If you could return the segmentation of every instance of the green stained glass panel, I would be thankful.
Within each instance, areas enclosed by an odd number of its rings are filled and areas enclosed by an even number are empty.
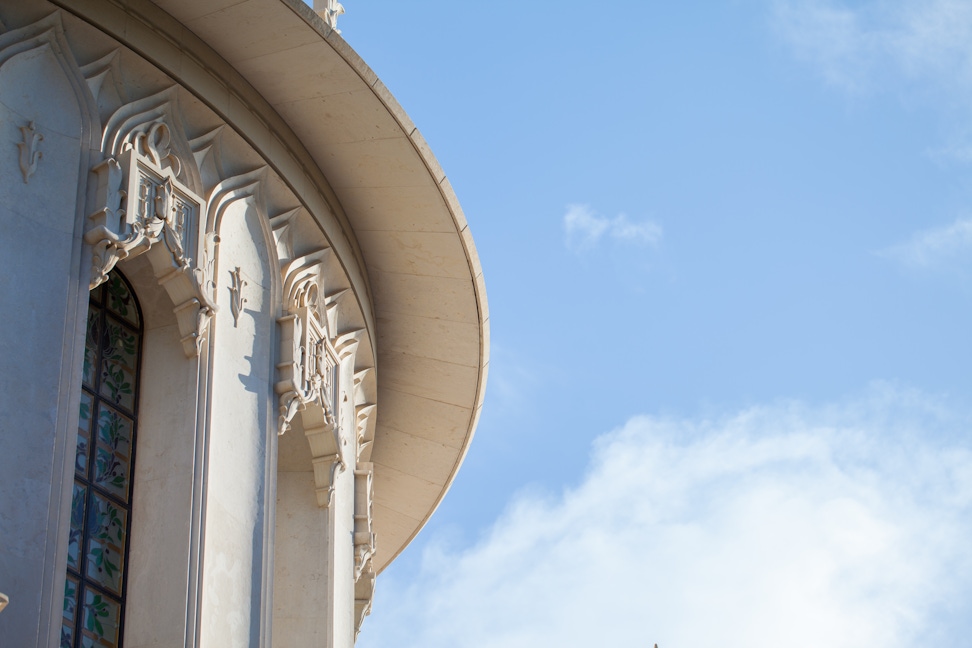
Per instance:
[[[95,378],[95,369],[97,361],[97,354],[99,339],[100,339],[99,330],[100,323],[99,312],[93,304],[89,308],[87,319],[87,327],[83,365],[83,371],[82,380],[84,384],[93,389]]]
[[[84,485],[74,482],[73,489],[70,524],[68,552],[68,567],[76,571],[80,571],[80,551],[81,539],[84,526],[85,514],[85,509],[87,498],[87,489]]]
[[[102,364],[100,394],[111,402],[131,412],[134,408],[134,389],[136,369],[136,351],[138,347],[138,335],[130,331],[112,318],[107,318],[103,337]]]
[[[113,271],[106,282],[90,292],[80,404],[74,487],[72,495],[71,524],[68,551],[68,568],[60,642],[61,648],[119,648],[123,608],[130,509],[128,502],[133,466],[134,422],[140,327],[137,301],[120,275]]]
[[[107,596],[92,589],[84,588],[84,602],[82,612],[82,645],[103,648],[115,648],[118,644],[121,606]]]
[[[59,644],[60,648],[72,648],[73,644],[74,632],[78,602],[78,594],[79,588],[77,580],[69,575],[66,580],[62,615],[63,619]]]
[[[135,326],[139,326],[138,313],[133,295],[130,293],[126,284],[117,273],[111,273],[107,281],[104,285],[107,305],[109,311]]]
[[[92,493],[89,503],[85,577],[100,584],[120,597],[123,579],[124,553],[126,541],[127,517],[126,511],[105,498],[96,493]]]
[[[78,589],[78,583],[76,579],[69,575],[66,577],[63,610],[63,616],[64,622],[73,628],[76,618]]]
[[[94,483],[117,496],[124,501],[128,500],[131,457],[132,421],[110,407],[102,405],[98,417],[98,430],[97,434]]]
[[[73,625],[69,625],[66,621],[62,623],[59,648],[73,648],[73,643],[74,629]]]
[[[82,390],[80,406],[78,437],[77,443],[75,468],[78,475],[82,477],[86,477],[87,473],[91,425],[91,421],[93,413],[93,398]]]

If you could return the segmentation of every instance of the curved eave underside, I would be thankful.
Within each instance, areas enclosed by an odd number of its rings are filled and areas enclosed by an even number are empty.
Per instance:
[[[369,282],[377,337],[377,423],[371,460],[374,464],[374,525],[378,540],[377,569],[382,570],[415,536],[441,501],[462,462],[479,418],[488,367],[488,315],[482,271],[466,221],[449,182],[417,129],[382,83],[360,57],[301,0],[154,0],[155,4],[185,26],[234,69],[281,116],[322,171],[351,228],[351,247],[357,242]],[[120,39],[130,46],[138,30],[126,30]],[[226,120],[234,123],[231,106]],[[191,52],[205,62],[205,53]],[[175,73],[193,91],[191,82]]]

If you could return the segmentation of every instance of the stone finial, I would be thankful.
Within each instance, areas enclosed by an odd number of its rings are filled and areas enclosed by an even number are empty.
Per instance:
[[[337,33],[341,33],[337,26],[337,18],[346,12],[342,4],[336,0],[314,0],[314,8],[328,26]]]

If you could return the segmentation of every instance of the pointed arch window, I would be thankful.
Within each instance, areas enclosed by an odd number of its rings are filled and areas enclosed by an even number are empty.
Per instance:
[[[60,647],[65,648],[119,648],[122,642],[129,536],[131,527],[132,473],[134,467],[142,323],[140,308],[126,279],[115,269],[105,282],[90,292],[71,515],[66,583]]]

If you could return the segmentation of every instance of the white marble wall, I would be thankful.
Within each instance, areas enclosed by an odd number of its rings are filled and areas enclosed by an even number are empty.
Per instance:
[[[60,627],[90,259],[82,240],[91,207],[89,170],[104,158],[102,131],[115,114],[162,119],[179,142],[185,168],[198,164],[195,191],[211,202],[222,190],[235,192],[216,213],[201,214],[220,238],[214,276],[217,311],[201,355],[187,356],[171,299],[143,255],[117,265],[132,282],[143,309],[145,328],[133,504],[125,641],[127,648],[258,646],[320,646],[350,648],[354,641],[353,522],[354,500],[354,358],[346,355],[340,370],[342,450],[346,469],[337,473],[331,507],[320,508],[306,440],[298,423],[281,443],[278,462],[276,371],[281,294],[277,249],[329,247],[318,220],[304,210],[293,218],[291,242],[273,240],[269,220],[301,203],[246,142],[190,93],[178,88],[154,66],[100,32],[42,0],[0,4],[0,240],[0,306],[4,313],[0,342],[0,546],[0,590],[11,598],[0,618],[0,646],[48,648],[56,642]],[[32,123],[42,136],[36,167],[25,183],[20,164],[21,127]],[[353,299],[341,308],[351,328],[362,328],[364,319]],[[61,28],[65,24],[82,52],[87,72],[82,73]],[[348,287],[338,259],[328,261],[333,286]],[[232,293],[230,273],[238,267],[245,285],[240,296]],[[237,319],[230,304],[239,297],[246,299]],[[33,30],[29,46],[20,30]]]
[[[0,257],[0,308],[4,314],[0,350],[0,447],[0,589],[10,597],[10,604],[0,616],[0,636],[5,646],[48,646],[52,618],[58,620],[63,599],[63,571],[66,558],[66,536],[57,532],[68,527],[68,490],[62,487],[71,480],[80,394],[69,387],[78,381],[83,330],[77,313],[86,311],[87,296],[77,289],[80,247],[77,234],[79,216],[78,191],[82,163],[82,118],[76,93],[52,45],[39,44],[13,55],[7,45],[18,40],[8,34],[0,39]],[[42,154],[27,183],[22,176],[18,143],[25,141],[20,128],[32,122],[43,137],[36,149]]]
[[[268,444],[275,441],[272,382],[274,377],[273,356],[274,321],[271,310],[271,269],[259,213],[243,199],[228,205],[218,225],[219,253],[217,276],[217,303],[219,307],[212,335],[212,404],[210,416],[201,627],[201,647],[208,648],[227,646],[257,646],[262,635],[264,593],[269,587],[264,578],[268,530],[264,526],[273,519],[273,510],[266,510],[266,490],[273,475],[268,473]],[[231,314],[230,272],[238,266],[245,283],[242,294],[246,301],[237,322]]]
[[[328,558],[327,510],[318,507],[313,472],[308,470],[285,470],[283,466],[278,474],[274,572],[273,648],[289,648],[293,646],[326,646],[328,637],[327,612],[332,604],[332,594],[328,586],[330,562]],[[292,431],[281,438],[281,445],[307,442]]]

